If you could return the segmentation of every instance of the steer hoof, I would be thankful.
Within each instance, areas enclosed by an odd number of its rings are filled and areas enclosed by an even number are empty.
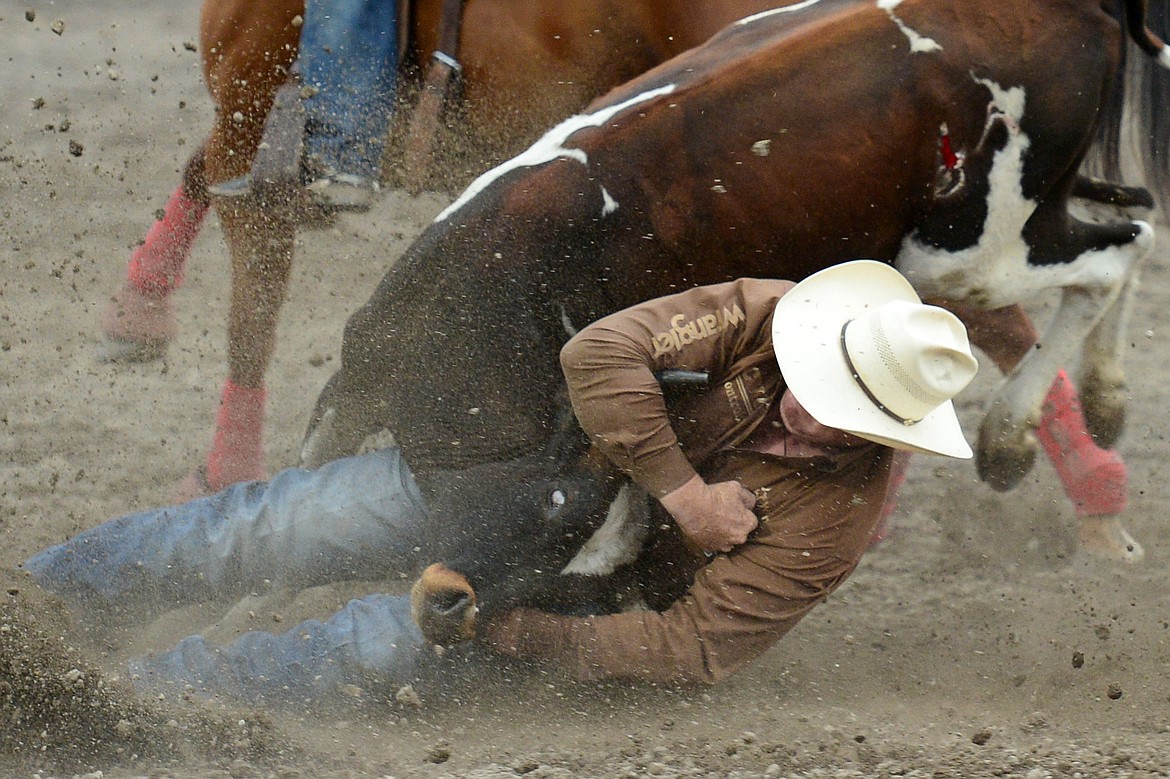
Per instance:
[[[1114,516],[1079,517],[1077,535],[1080,549],[1095,557],[1104,560],[1134,565],[1144,559],[1144,549],[1126,530],[1118,517]]]
[[[981,431],[976,454],[976,466],[980,479],[997,491],[1004,492],[1011,490],[1029,473],[1035,462],[1037,445],[1034,433],[1030,430],[1013,436],[1007,436],[989,431],[989,427],[986,423]]]
[[[465,577],[439,564],[432,564],[422,574],[411,590],[411,604],[412,616],[426,640],[432,644],[443,646],[451,646],[476,637],[478,608],[474,591]]]

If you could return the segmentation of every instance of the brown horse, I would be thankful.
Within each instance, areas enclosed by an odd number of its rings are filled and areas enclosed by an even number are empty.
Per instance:
[[[213,443],[200,484],[188,483],[187,493],[265,476],[262,436],[265,399],[264,380],[274,350],[276,320],[286,296],[299,211],[284,192],[268,199],[211,197],[207,188],[248,174],[279,88],[286,83],[297,52],[303,0],[206,0],[201,13],[200,41],[205,80],[217,109],[211,133],[186,168],[183,183],[129,264],[128,279],[102,317],[111,359],[147,359],[159,356],[175,332],[169,295],[179,284],[190,247],[210,206],[217,212],[231,254],[231,301],[228,325],[228,377],[223,390]],[[696,4],[679,0],[630,0],[590,3],[553,0],[467,0],[459,48],[463,74],[463,138],[473,151],[459,156],[458,167],[440,172],[440,179],[466,182],[472,173],[519,150],[547,126],[612,87],[707,39],[728,22],[783,3],[775,0],[721,0]],[[428,55],[437,48],[442,0],[418,0],[410,17],[410,37],[417,52]]]

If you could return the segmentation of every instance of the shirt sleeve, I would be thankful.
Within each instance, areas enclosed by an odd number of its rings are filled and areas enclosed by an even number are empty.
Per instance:
[[[640,304],[603,318],[581,330],[561,351],[561,363],[575,412],[585,432],[611,461],[654,497],[661,498],[693,477],[697,473],[684,454],[669,421],[661,388],[654,375],[658,371],[674,369],[708,372],[712,382],[718,381],[739,358],[758,349],[763,340],[771,342],[770,323],[776,301],[793,286],[790,281],[742,279],[729,283],[700,287]]]

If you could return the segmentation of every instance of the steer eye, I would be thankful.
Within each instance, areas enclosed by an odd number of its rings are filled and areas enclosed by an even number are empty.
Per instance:
[[[554,489],[548,496],[549,507],[554,510],[559,509],[565,505],[566,499],[564,492],[559,489]]]

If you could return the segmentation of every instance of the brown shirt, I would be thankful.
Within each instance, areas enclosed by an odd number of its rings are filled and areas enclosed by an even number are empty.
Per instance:
[[[522,610],[513,617],[525,638],[505,650],[521,656],[553,658],[581,678],[639,678],[658,682],[719,681],[760,655],[847,578],[867,548],[886,493],[891,450],[873,443],[811,457],[782,457],[753,450],[750,443],[785,390],[774,356],[770,322],[776,301],[794,285],[784,281],[743,279],[653,300],[606,317],[584,329],[565,346],[561,358],[573,405],[583,428],[613,462],[653,496],[661,497],[700,473],[708,483],[737,479],[756,494],[760,525],[744,545],[709,560],[675,549],[674,559],[659,558],[649,572],[648,590],[683,593],[661,611],[641,611],[586,618],[569,618]],[[668,368],[708,372],[710,387],[668,406],[654,372]]]

